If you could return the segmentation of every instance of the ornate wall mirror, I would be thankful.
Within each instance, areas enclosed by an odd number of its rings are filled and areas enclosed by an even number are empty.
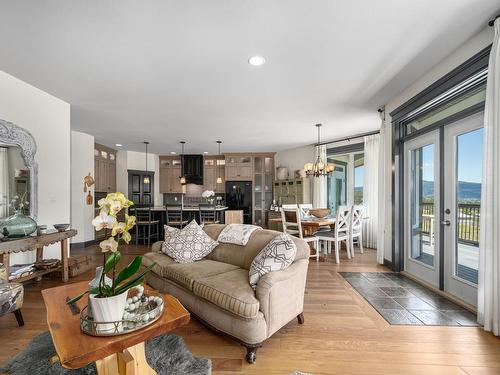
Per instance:
[[[22,212],[36,220],[38,207],[37,191],[38,183],[37,179],[38,175],[38,166],[35,160],[36,146],[35,138],[26,130],[10,122],[0,119],[0,219],[7,217],[13,214],[13,210],[10,204],[12,200],[17,196],[20,202],[21,197],[25,196],[25,200],[23,204]]]

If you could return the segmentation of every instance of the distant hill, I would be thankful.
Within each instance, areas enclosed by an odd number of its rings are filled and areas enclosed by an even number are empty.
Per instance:
[[[461,181],[459,181],[458,186],[458,198],[461,200],[480,200],[481,196],[481,183],[476,183]],[[423,192],[424,197],[432,197],[434,194],[434,183],[430,181],[423,181]]]

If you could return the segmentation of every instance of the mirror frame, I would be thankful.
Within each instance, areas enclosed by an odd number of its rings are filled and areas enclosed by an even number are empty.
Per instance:
[[[10,122],[0,119],[0,143],[10,146],[18,146],[21,150],[21,155],[26,166],[30,172],[30,215],[36,222],[38,214],[38,165],[35,160],[35,156],[37,149],[36,143],[34,137],[25,129]]]

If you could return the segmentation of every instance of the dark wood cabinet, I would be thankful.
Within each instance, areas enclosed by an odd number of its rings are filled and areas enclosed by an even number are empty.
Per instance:
[[[154,172],[146,171],[132,170],[128,170],[128,190],[129,200],[133,201],[135,206],[154,206]],[[145,177],[149,177],[149,183],[145,182]]]

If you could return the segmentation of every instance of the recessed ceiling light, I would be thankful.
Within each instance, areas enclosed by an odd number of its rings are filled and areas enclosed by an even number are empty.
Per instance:
[[[174,155],[177,153],[175,151],[171,151],[170,154]]]
[[[119,143],[116,143],[115,146],[120,147],[124,146],[123,145]]]
[[[208,151],[205,151],[202,153],[207,154],[208,154]]]
[[[253,66],[262,66],[265,62],[266,61],[264,57],[263,56],[255,55],[257,56],[253,56],[248,59],[248,63]]]

